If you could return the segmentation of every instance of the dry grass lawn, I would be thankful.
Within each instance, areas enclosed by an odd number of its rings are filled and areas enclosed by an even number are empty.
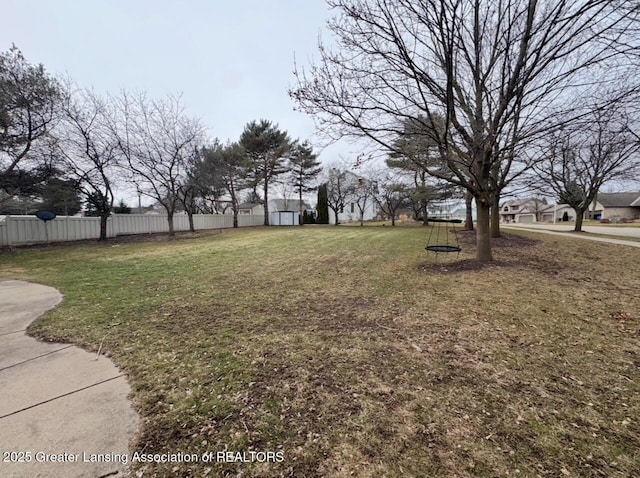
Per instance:
[[[103,350],[130,376],[134,404],[144,420],[133,448],[146,452],[283,451],[281,463],[193,463],[137,465],[138,476],[457,477],[524,476],[623,477],[640,476],[640,249],[524,232],[500,239],[495,249],[496,263],[481,268],[473,259],[472,237],[464,237],[461,257],[435,256],[423,250],[428,231],[420,227],[308,227],[300,228],[251,228],[160,242],[33,248],[0,254],[0,276],[34,281],[59,288],[66,297],[60,306],[30,328],[31,333],[49,339],[74,342],[95,351],[104,337]]]

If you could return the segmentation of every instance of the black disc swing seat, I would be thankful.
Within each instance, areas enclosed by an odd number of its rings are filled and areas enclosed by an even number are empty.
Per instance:
[[[455,225],[463,222],[459,219],[450,219],[430,218],[427,220],[438,224],[437,228],[439,232],[442,223],[446,223],[453,224],[453,232],[455,239],[455,245],[450,243],[449,238],[449,231],[446,229],[446,240],[444,244],[439,244],[431,245],[431,237],[436,227],[432,227],[431,231],[429,235],[428,244],[425,248],[427,251],[437,253],[460,253],[462,249],[459,245],[459,242]]]

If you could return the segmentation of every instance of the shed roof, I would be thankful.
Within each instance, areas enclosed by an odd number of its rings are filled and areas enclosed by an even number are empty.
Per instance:
[[[260,204],[256,203],[246,202],[238,205],[238,208],[241,209],[251,209],[257,206],[260,206]]]
[[[279,211],[298,211],[300,208],[300,201],[295,199],[283,200],[285,199],[274,199],[269,202]],[[304,200],[302,203],[303,209],[310,209],[310,207]]]

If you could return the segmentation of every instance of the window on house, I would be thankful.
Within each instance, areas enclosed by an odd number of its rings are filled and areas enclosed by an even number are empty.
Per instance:
[[[512,208],[511,209],[515,211],[519,210],[519,206],[518,205],[514,205],[510,207]]]
[[[354,213],[355,211],[355,203],[351,203],[351,213]]]

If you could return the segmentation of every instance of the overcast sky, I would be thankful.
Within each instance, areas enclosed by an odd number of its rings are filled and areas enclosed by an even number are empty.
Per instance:
[[[93,87],[98,91],[117,93],[121,88],[146,91],[154,97],[181,93],[189,112],[204,121],[212,138],[237,140],[245,124],[251,120],[265,118],[277,123],[294,138],[310,139],[317,144],[312,118],[293,111],[294,104],[287,94],[288,87],[293,86],[294,57],[302,64],[308,65],[312,57],[317,56],[317,41],[330,12],[324,0],[190,0],[185,2],[158,0],[58,0],[2,0],[3,25],[0,31],[0,50],[5,51],[15,42],[30,63],[42,63],[50,73],[71,76],[80,86]],[[357,154],[357,148],[350,145],[336,145],[325,150],[321,155],[322,162],[332,162],[341,154],[346,157]],[[322,39],[330,39],[325,32]]]

